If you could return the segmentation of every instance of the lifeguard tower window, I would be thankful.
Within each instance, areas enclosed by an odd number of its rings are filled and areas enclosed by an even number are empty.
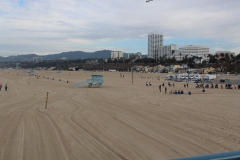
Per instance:
[[[225,80],[221,79],[220,78],[220,83],[225,83]]]

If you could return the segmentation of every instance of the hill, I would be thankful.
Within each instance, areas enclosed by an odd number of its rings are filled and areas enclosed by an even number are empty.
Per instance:
[[[69,60],[78,59],[96,58],[105,58],[103,59],[110,58],[111,56],[111,50],[101,50],[103,51],[89,52],[77,51],[63,52],[58,54],[46,55],[42,56],[34,54],[19,55],[17,56],[1,57],[0,55],[0,61],[32,61],[33,57],[42,57],[44,61],[45,60],[56,60],[63,57],[67,57],[65,58]]]

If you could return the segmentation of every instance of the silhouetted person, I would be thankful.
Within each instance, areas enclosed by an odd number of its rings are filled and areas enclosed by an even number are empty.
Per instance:
[[[7,87],[8,87],[6,82],[5,87],[5,91],[7,91]]]
[[[167,87],[165,87],[165,93],[167,93]]]
[[[159,85],[159,90],[161,93],[161,85]]]

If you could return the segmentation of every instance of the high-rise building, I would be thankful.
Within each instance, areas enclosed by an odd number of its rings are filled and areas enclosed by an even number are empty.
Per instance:
[[[166,58],[170,58],[175,52],[178,48],[178,46],[174,44],[170,44],[172,45],[167,45],[159,46],[158,49],[158,55],[159,57],[163,57],[166,56]]]
[[[163,44],[163,35],[162,33],[152,32],[154,33],[149,33],[148,36],[148,57],[154,58],[155,59],[159,58],[158,51],[159,46],[162,46]]]
[[[119,51],[115,51],[111,52],[111,59],[115,59],[124,58],[124,56],[123,52]]]

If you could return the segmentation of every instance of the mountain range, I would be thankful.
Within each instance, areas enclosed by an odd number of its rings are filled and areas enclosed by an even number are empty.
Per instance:
[[[63,57],[66,57],[67,60],[81,59],[94,58],[102,58],[104,59],[111,58],[111,50],[100,50],[102,51],[91,52],[75,51],[63,52],[58,54],[42,55],[33,54],[19,55],[15,56],[1,57],[0,55],[0,62],[7,61],[32,61],[33,57],[42,57],[43,60],[57,60]],[[126,54],[128,53],[124,53],[124,57],[126,57]],[[142,55],[143,58],[147,56],[146,55]]]
[[[102,58],[106,59],[111,57],[111,50],[101,50],[103,51],[89,52],[77,51],[63,52],[58,54],[42,55],[33,54],[19,55],[15,56],[1,57],[0,55],[0,61],[32,61],[33,57],[42,57],[43,60],[58,60],[59,58],[66,57],[66,59],[70,60],[77,59],[97,58]]]

